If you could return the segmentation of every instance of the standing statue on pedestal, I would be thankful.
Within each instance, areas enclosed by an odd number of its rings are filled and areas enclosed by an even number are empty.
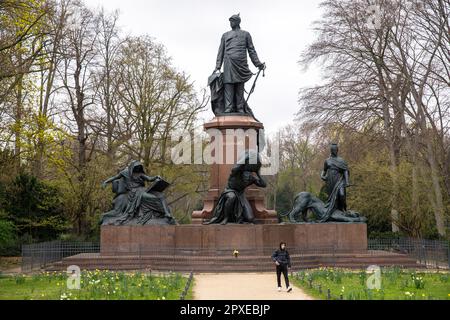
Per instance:
[[[330,147],[330,157],[325,160],[323,170],[320,177],[326,184],[326,191],[328,195],[327,203],[331,204],[336,209],[343,211],[347,211],[346,198],[346,188],[350,186],[349,179],[349,171],[348,166],[345,160],[338,156],[338,146],[336,143],[332,143]]]
[[[227,186],[219,198],[216,206],[213,212],[213,218],[204,224],[253,223],[254,215],[249,202],[245,196],[245,188],[253,184],[259,187],[266,188],[266,181],[260,176],[261,162],[259,154],[254,151],[246,151],[244,155],[232,169],[229,177]]]
[[[237,113],[253,115],[244,97],[244,84],[251,78],[253,74],[250,70],[247,61],[247,51],[252,62],[260,71],[265,69],[265,64],[260,61],[255,50],[250,33],[240,29],[241,18],[239,14],[231,16],[229,19],[232,30],[227,32],[222,36],[217,58],[215,70],[208,80],[208,84],[211,89],[211,100],[213,111],[216,115],[227,113]],[[223,73],[219,73],[223,63]]]
[[[146,175],[142,164],[138,161],[132,161],[129,166],[116,175],[106,180],[102,183],[102,187],[106,187],[107,183],[112,183],[112,187],[113,191],[116,195],[113,201],[113,209],[103,215],[100,223],[103,225],[136,225],[159,224],[176,224],[162,191],[170,185],[159,176],[151,177]],[[154,182],[149,188],[145,186],[145,181]]]
[[[325,203],[310,193],[308,192],[300,192],[294,199],[294,204],[292,210],[279,216],[288,216],[290,221],[294,223],[301,222],[308,222],[307,215],[309,209],[315,214],[315,218],[314,222],[367,222],[366,218],[361,216],[358,212],[347,210],[346,199],[346,188],[350,186],[349,179],[349,171],[348,166],[345,160],[338,156],[338,144],[332,143],[330,148],[331,154],[329,158],[324,162],[324,168],[320,175],[322,180],[326,181],[326,188],[328,196],[327,202]]]

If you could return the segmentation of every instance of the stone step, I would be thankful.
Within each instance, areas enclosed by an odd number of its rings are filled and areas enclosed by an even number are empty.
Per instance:
[[[74,259],[68,258],[64,259],[63,261],[80,261],[99,260],[107,262],[124,261],[138,261],[153,262],[157,263],[161,262],[165,263],[178,262],[184,262],[219,263],[227,262],[232,263],[245,263],[249,262],[254,263],[268,263],[273,264],[273,261],[269,258],[266,257],[262,258],[254,258],[250,259],[238,258],[237,259],[233,258],[216,259],[208,258],[181,258],[165,259],[149,257],[141,257],[114,258],[109,257],[107,258],[94,258],[88,259],[72,258]],[[395,260],[411,260],[411,257],[369,257],[359,258],[325,257],[319,258],[307,258],[291,259],[291,262],[316,261],[355,261],[362,260],[366,261],[377,260],[375,261],[384,260],[388,261]]]
[[[117,271],[136,270],[170,271],[177,272],[187,272],[191,271],[198,272],[214,272],[212,273],[221,272],[267,272],[274,271],[274,267],[250,266],[216,266],[213,268],[206,266],[173,266],[169,268],[165,267],[161,268],[148,266],[128,265],[120,264],[122,265],[91,265],[88,269],[92,270],[96,269],[103,270],[113,270]],[[367,268],[368,264],[361,264],[345,265],[338,264],[331,266],[338,268],[359,269],[363,269]],[[397,265],[388,264],[379,266],[396,266],[404,268],[420,268],[422,267],[415,264],[407,265],[409,264],[403,264]],[[294,270],[309,269],[313,269],[319,267],[316,265],[305,265],[294,268]],[[48,271],[64,271],[65,267],[52,266],[46,269]]]
[[[204,261],[191,261],[188,263],[181,261],[176,261],[169,263],[162,261],[144,261],[146,260],[139,261],[135,260],[115,261],[91,261],[69,260],[61,263],[66,266],[73,265],[77,265],[81,267],[88,267],[91,265],[117,265],[121,264],[128,265],[144,266],[147,265],[157,267],[162,267],[166,266],[170,267],[175,266],[231,266],[268,267],[272,268],[274,266],[273,262],[266,262],[262,263],[252,262],[236,262],[224,261],[220,263]],[[324,260],[316,261],[306,261],[292,262],[292,265],[298,266],[309,265],[325,266],[342,265],[352,265],[356,264],[361,265],[369,265],[373,264],[380,265],[397,265],[408,264],[406,265],[416,264],[417,261],[405,259],[392,259],[388,260],[376,260],[342,261],[338,260],[322,261]]]
[[[154,256],[101,256],[97,254],[80,254],[74,256],[65,258],[61,261],[47,267],[46,270],[52,271],[59,270],[64,270],[70,265],[77,265],[82,269],[134,270],[141,269],[184,271],[211,272],[244,271],[273,271],[274,265],[268,256],[240,256],[237,258],[226,256],[213,256],[209,257],[205,256],[164,256],[160,255]],[[365,268],[370,265],[411,267],[418,268],[423,267],[417,264],[415,260],[405,255],[386,253],[368,253],[370,254],[306,255],[305,256],[293,255],[291,258],[293,267],[303,269],[329,266],[351,268]]]

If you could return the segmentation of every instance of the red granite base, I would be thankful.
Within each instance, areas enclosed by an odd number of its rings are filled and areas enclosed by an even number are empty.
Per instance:
[[[203,200],[203,209],[192,212],[192,224],[201,224],[206,220],[211,219],[213,215],[213,210],[216,205],[221,194],[227,184],[231,169],[238,160],[244,149],[248,149],[257,150],[257,146],[256,135],[252,136],[259,130],[264,128],[263,124],[256,120],[252,117],[240,115],[215,116],[211,121],[204,123],[204,128],[207,133],[214,135],[219,131],[222,135],[222,140],[223,148],[218,150],[214,150],[213,154],[222,154],[225,163],[212,163],[209,167],[210,178],[209,189]],[[245,191],[246,197],[252,208],[256,224],[273,224],[278,222],[276,211],[266,208],[265,201],[264,189],[251,185]],[[228,130],[240,129],[244,133],[245,139],[240,140],[234,137],[231,141],[227,138]],[[254,139],[249,138],[254,136]],[[228,162],[225,160],[232,160]]]
[[[235,224],[221,225],[181,225],[175,226],[169,225],[125,226],[101,226],[101,254],[106,256],[117,255],[137,254],[154,250],[175,250],[186,249],[208,251],[215,255],[221,251],[227,251],[236,249],[257,254],[268,248],[277,248],[282,240],[292,248],[302,248],[310,250],[332,249],[341,252],[359,252],[367,250],[367,226],[363,223],[335,223],[307,224],[245,224],[239,225]]]
[[[326,224],[264,225],[212,225],[208,226],[196,225],[164,226],[103,226],[101,232],[101,253],[84,253],[64,258],[63,260],[47,266],[46,270],[66,270],[69,265],[76,265],[83,269],[132,270],[145,270],[191,272],[262,272],[273,271],[274,265],[270,258],[271,254],[281,241],[287,242],[294,270],[327,266],[364,269],[373,264],[381,266],[398,266],[404,268],[419,268],[424,266],[408,255],[383,251],[367,250],[366,224],[327,223]],[[237,258],[231,254],[235,248],[240,252]]]

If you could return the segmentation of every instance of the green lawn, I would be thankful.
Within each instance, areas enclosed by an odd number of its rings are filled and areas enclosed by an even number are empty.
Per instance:
[[[327,289],[330,289],[331,299],[337,299],[352,300],[426,300],[431,299],[450,300],[450,274],[447,272],[438,272],[403,270],[396,268],[383,268],[381,271],[381,287],[378,289],[367,289],[367,280],[371,275],[367,274],[365,270],[357,271],[341,269],[325,268],[310,270],[294,273],[293,278],[294,283],[305,290],[309,294],[314,297],[320,299],[327,299]]]
[[[174,300],[179,299],[180,295],[184,289],[187,281],[187,277],[177,273],[172,273],[164,275],[156,275],[145,273],[132,273],[101,271],[96,271],[82,272],[79,290],[67,288],[67,275],[65,272],[53,273],[43,273],[36,275],[27,276],[23,275],[13,276],[4,276],[0,277],[0,299],[13,299],[26,300],[30,299],[37,300],[122,300]],[[192,290],[193,284],[192,283],[186,299],[192,298]]]

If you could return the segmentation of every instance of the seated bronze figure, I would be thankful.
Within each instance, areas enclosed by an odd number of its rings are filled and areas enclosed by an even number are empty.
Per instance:
[[[113,202],[113,209],[102,216],[100,223],[103,225],[135,225],[158,224],[177,224],[172,215],[170,209],[162,192],[169,184],[159,176],[151,177],[146,175],[142,164],[138,161],[132,161],[127,168],[123,170],[118,174],[108,179],[102,183],[102,187],[106,187],[107,183],[112,183],[112,188],[115,195]],[[145,182],[155,182],[152,187],[146,189]]]

